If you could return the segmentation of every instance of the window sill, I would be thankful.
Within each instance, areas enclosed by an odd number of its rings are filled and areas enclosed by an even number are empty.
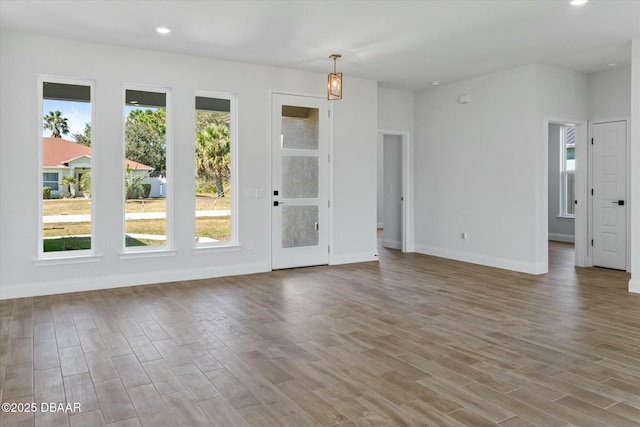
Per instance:
[[[572,222],[575,221],[575,216],[557,216],[557,220],[564,221],[568,221]]]
[[[77,255],[73,256],[66,255],[62,256],[55,256],[44,258],[39,258],[33,259],[34,266],[42,266],[63,265],[76,264],[89,263],[100,262],[102,259],[102,255]]]
[[[171,257],[177,254],[177,250],[162,249],[157,250],[146,250],[126,252],[122,252],[118,254],[120,259],[137,259],[146,258],[167,257]]]
[[[195,247],[192,250],[194,254],[202,254],[220,252],[234,252],[242,250],[243,248],[242,246],[234,244],[227,245],[216,245],[206,246],[204,245]]]

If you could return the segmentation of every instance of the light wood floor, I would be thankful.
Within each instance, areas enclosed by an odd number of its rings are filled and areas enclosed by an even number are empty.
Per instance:
[[[640,421],[640,296],[627,293],[628,274],[617,271],[573,268],[571,245],[551,244],[551,274],[531,276],[426,256],[381,249],[380,262],[289,270],[263,274],[5,301],[0,303],[0,377],[4,402],[81,402],[82,413],[1,413],[1,426],[234,426],[491,426],[638,426]]]

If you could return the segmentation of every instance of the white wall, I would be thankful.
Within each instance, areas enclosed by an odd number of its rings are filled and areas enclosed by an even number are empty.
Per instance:
[[[601,120],[627,118],[630,116],[631,102],[631,67],[623,67],[591,74],[588,76],[589,92],[589,116],[590,120]]]
[[[549,240],[553,240],[569,242],[573,242],[575,233],[574,218],[563,218],[559,217],[560,207],[560,149],[561,140],[560,135],[562,125],[551,123],[549,126],[548,139],[549,143],[548,156],[549,173],[548,184],[548,224]]]
[[[489,74],[425,90],[417,94],[415,118],[416,138],[414,159],[416,204],[416,250],[424,253],[536,274],[545,273],[548,268],[548,170],[547,119],[587,120],[587,75],[554,67],[534,64]],[[472,101],[466,105],[458,103],[459,95],[470,95]],[[461,233],[467,233],[468,240],[461,238]]]
[[[413,132],[414,120],[414,92],[384,88],[380,87],[378,90],[378,129],[409,132]]]
[[[546,115],[547,117],[577,120],[586,120],[588,117],[588,103],[589,99],[588,92],[589,88],[588,83],[588,76],[583,73],[551,66],[536,64],[537,76],[538,109],[540,114]]]
[[[631,188],[630,202],[631,202],[630,224],[631,230],[631,279],[629,283],[629,291],[633,292],[640,293],[640,38],[632,41],[632,66],[631,89],[631,130],[630,149],[631,153],[630,164],[632,165],[630,178]]]
[[[414,92],[378,87],[378,129],[383,130],[401,132],[408,132],[409,149],[411,146],[411,140],[413,135],[414,119]],[[382,136],[379,134],[377,142],[378,161],[377,196],[377,222],[378,227],[382,227],[384,220],[384,216],[383,201],[384,199],[382,177],[383,177],[383,147]]]
[[[536,257],[539,263],[545,264],[544,271],[548,270],[548,175],[548,145],[545,141],[548,137],[548,121],[554,121],[576,124],[576,199],[578,203],[576,207],[576,218],[574,222],[577,259],[586,251],[586,201],[586,170],[579,167],[587,163],[586,150],[588,107],[588,76],[583,73],[551,66],[537,64],[536,69],[537,115],[536,122],[540,124],[538,137],[536,139],[537,184],[535,193],[537,226],[536,241]]]
[[[417,252],[532,273],[543,273],[546,266],[536,259],[535,243],[537,230],[536,202],[537,154],[537,144],[542,145],[537,135],[536,67],[532,65],[498,72],[417,92],[415,120],[416,133],[414,162],[415,178],[415,239]],[[464,94],[470,95],[471,103],[458,104],[458,97]],[[546,240],[546,202],[544,220],[545,224],[544,235]],[[467,233],[468,241],[461,238],[462,232]]]
[[[334,218],[332,252],[330,259],[332,264],[377,260],[376,211],[376,163],[377,159],[375,146],[377,135],[377,85],[375,81],[355,79],[343,76],[343,99],[334,103],[333,148],[333,195],[332,206]]]
[[[209,58],[83,42],[2,30],[0,34],[0,92],[0,197],[2,201],[0,223],[0,298],[12,297],[264,271],[270,269],[269,140],[271,91],[324,96],[326,75],[217,60]],[[94,242],[101,257],[97,263],[35,266],[38,242],[38,127],[42,121],[38,109],[37,74],[95,80],[94,169],[92,201],[95,205]],[[171,88],[174,126],[174,216],[175,256],[122,260],[118,255],[121,250],[123,200],[122,183],[123,83],[145,84]],[[267,197],[260,199],[239,198],[239,226],[240,250],[194,254],[194,174],[190,173],[194,160],[194,97],[196,89],[238,94],[239,126],[239,194],[244,195],[246,189],[262,189]],[[371,148],[376,140],[377,82],[350,78],[345,76],[345,100],[334,103],[333,156],[333,263],[375,259],[375,202],[376,152]],[[358,158],[358,174],[353,174],[353,161]],[[14,162],[16,158],[33,159],[29,162]],[[14,186],[16,176],[20,176],[21,186]],[[244,247],[251,240],[252,248]],[[6,200],[12,200],[9,210]]]
[[[384,135],[383,140],[383,162],[384,214],[384,227],[382,241],[384,247],[396,249],[402,249],[402,208],[401,204],[402,190],[401,164],[402,158],[402,138],[398,135]]]

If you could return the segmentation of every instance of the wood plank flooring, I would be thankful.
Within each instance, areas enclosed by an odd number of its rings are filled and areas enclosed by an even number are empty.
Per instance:
[[[315,426],[640,426],[640,296],[627,293],[628,274],[619,271],[573,268],[571,245],[553,243],[550,250],[550,274],[531,276],[426,256],[381,249],[380,262],[288,270],[271,273],[12,300],[0,302],[0,381],[2,402],[80,402],[82,413],[0,413],[1,426]]]

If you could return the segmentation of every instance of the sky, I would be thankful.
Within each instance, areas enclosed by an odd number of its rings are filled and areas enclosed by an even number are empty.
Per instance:
[[[43,101],[43,112],[42,117],[46,116],[49,112],[59,110],[63,117],[67,118],[70,131],[68,135],[63,135],[63,138],[74,141],[73,134],[75,133],[84,134],[85,123],[91,123],[91,104],[88,102],[66,101],[45,99]],[[133,110],[140,109],[155,109],[153,108],[126,106],[125,111],[127,115]],[[43,137],[50,137],[52,132],[51,130],[43,130]]]
[[[83,134],[85,125],[85,123],[91,123],[91,104],[87,102],[65,101],[43,99],[43,117],[47,115],[49,112],[58,110],[61,111],[63,117],[67,118],[70,130],[69,134],[63,136],[63,138],[70,140],[75,140],[71,137],[75,133]],[[43,130],[43,137],[51,137],[51,130]]]

